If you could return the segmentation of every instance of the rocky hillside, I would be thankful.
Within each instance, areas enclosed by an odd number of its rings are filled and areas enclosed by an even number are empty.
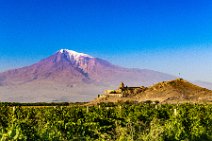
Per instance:
[[[175,80],[169,81],[164,81],[156,84],[149,87],[120,87],[117,90],[111,91],[102,95],[93,102],[109,102],[126,101],[130,100],[131,101],[135,101],[139,102],[152,100],[150,101],[157,101],[165,103],[169,103],[188,102],[212,102],[212,91],[205,88],[200,87],[180,78]]]

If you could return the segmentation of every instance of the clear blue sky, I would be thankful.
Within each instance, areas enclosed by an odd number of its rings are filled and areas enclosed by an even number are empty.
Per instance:
[[[11,68],[20,67],[31,64],[54,53],[61,48],[66,48],[85,53],[101,58],[105,59],[115,64],[127,67],[151,69],[164,72],[175,75],[181,72],[181,76],[187,79],[208,81],[212,82],[212,0],[0,0],[0,71],[6,70]]]

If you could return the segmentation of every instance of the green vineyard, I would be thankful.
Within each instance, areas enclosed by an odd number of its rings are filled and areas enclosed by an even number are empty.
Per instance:
[[[15,140],[26,141],[24,140],[33,141],[67,141],[71,140],[82,141],[154,141],[176,141],[180,140],[189,141],[212,141],[212,105],[208,104],[162,104],[140,103],[132,103],[128,102],[126,103],[120,103],[116,104],[110,103],[104,103],[94,106],[84,106],[80,105],[64,106],[4,106],[6,105],[0,107],[0,137],[1,141]]]

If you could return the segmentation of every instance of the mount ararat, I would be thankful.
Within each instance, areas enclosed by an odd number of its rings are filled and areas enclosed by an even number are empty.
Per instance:
[[[0,101],[17,102],[43,102],[66,101],[87,101],[91,100],[104,90],[116,87],[121,81],[128,85],[133,86],[137,86],[141,85],[148,86],[158,82],[175,79],[176,77],[171,75],[151,70],[145,69],[135,69],[125,68],[118,66],[112,64],[102,59],[96,58],[89,55],[83,53],[79,53],[71,50],[65,49],[61,49],[51,56],[33,65],[0,73]]]

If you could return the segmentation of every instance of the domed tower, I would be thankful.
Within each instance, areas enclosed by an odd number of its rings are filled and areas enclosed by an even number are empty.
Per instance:
[[[119,86],[120,89],[125,87],[124,83],[122,81]]]
[[[121,82],[118,89],[119,91],[123,91],[125,87],[125,84],[122,82]]]

